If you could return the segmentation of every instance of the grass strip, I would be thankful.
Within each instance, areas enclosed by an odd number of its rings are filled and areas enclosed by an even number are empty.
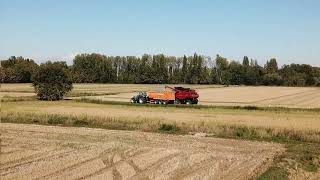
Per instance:
[[[297,108],[277,107],[268,107],[248,106],[227,106],[207,105],[189,105],[179,104],[181,105],[173,104],[162,105],[154,104],[137,104],[128,102],[108,101],[101,100],[97,99],[82,98],[80,99],[74,99],[73,101],[79,102],[92,103],[97,104],[118,105],[124,106],[151,107],[175,108],[184,108],[189,109],[187,108],[194,109],[224,109],[239,110],[260,111],[284,112],[297,112],[301,111],[306,112],[320,112],[320,108]]]
[[[8,96],[4,96],[1,98],[1,102],[12,102],[27,101],[33,101],[37,99],[36,96],[22,96],[16,97]]]

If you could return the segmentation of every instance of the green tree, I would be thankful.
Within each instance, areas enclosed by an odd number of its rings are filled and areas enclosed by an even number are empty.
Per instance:
[[[242,66],[239,62],[233,61],[231,61],[229,67],[229,71],[231,75],[230,82],[230,84],[237,85],[239,85],[243,83],[243,70]]]
[[[151,77],[151,70],[149,64],[149,63],[151,56],[146,54],[144,54],[141,59],[137,60],[139,61],[138,66],[139,66],[138,68],[137,79],[138,79],[137,83],[150,83],[152,82]]]
[[[278,86],[282,85],[283,81],[282,77],[277,73],[274,73],[270,74],[265,74],[263,77],[263,84],[268,86],[272,85],[276,85]]]
[[[219,55],[217,55],[215,60],[216,68],[216,72],[218,84],[222,84],[229,85],[230,83],[231,78],[231,74],[228,70],[229,66],[229,61],[225,58]]]
[[[3,68],[3,76],[2,78],[3,82],[12,83],[28,83],[32,82],[32,76],[38,67],[38,65],[31,59],[26,59],[22,57],[17,57],[13,56],[6,60],[1,61],[1,65]]]
[[[242,62],[242,66],[247,67],[249,66],[249,58],[246,56],[245,55]]]
[[[63,99],[63,96],[72,89],[72,82],[71,73],[67,66],[65,62],[56,62],[52,63],[50,61],[46,63],[41,65],[40,66],[38,70],[35,74],[33,81],[33,85],[35,89],[35,93],[36,93],[40,100],[47,100],[52,101],[59,100]]]
[[[188,60],[186,56],[184,54],[183,58],[182,67],[182,76],[181,81],[182,83],[186,83],[187,81],[188,67]]]
[[[269,62],[268,60],[265,66],[265,68],[268,74],[277,73],[278,71],[278,67],[277,60],[274,58],[272,58],[272,60],[271,58]]]

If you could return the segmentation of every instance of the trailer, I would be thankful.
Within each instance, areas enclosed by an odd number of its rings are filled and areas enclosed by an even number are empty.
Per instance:
[[[159,92],[155,91],[145,92],[139,92],[139,94],[131,98],[131,103],[138,103],[142,104],[146,103],[161,104],[198,104],[198,100],[199,94],[194,90],[189,88],[165,86],[165,90]]]

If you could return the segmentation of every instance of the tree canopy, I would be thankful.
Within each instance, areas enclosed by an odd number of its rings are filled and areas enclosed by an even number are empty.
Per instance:
[[[189,56],[178,57],[172,56],[167,56],[162,54],[154,55],[145,54],[141,57],[131,56],[108,56],[95,53],[90,54],[80,54],[75,57],[71,66],[63,65],[65,69],[69,69],[72,77],[72,82],[81,83],[166,83],[209,84],[238,85],[257,85],[280,86],[320,86],[320,68],[311,66],[306,64],[294,64],[279,66],[275,58],[270,59],[264,66],[260,66],[257,61],[246,56],[243,57],[242,62],[228,59],[220,55],[216,55],[214,59],[196,54]],[[14,56],[6,60],[1,61],[1,76],[2,82],[32,82],[35,73],[40,66],[36,64],[33,60]]]
[[[26,59],[22,57],[17,57],[13,56],[6,60],[1,61],[1,78],[2,82],[11,83],[20,83],[18,82],[24,83],[28,83],[32,82],[32,74],[37,70],[38,66],[32,59]]]
[[[33,80],[33,85],[35,89],[35,91],[40,100],[50,100],[52,101],[57,100],[61,100],[65,94],[71,90],[73,86],[72,87],[72,82],[71,73],[67,66],[65,62],[55,62],[53,63],[49,61],[49,62],[40,65],[37,71],[34,75]]]

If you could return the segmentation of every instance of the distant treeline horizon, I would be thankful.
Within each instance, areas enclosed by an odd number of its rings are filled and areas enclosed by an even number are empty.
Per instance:
[[[219,55],[213,58],[196,54],[192,56],[184,56],[180,57],[172,56],[166,56],[162,54],[154,55],[150,55],[146,54],[141,57],[131,56],[108,56],[101,54],[94,53],[90,54],[80,54],[76,55],[71,66],[64,61],[53,62],[61,64],[61,68],[65,68],[71,71],[73,82],[78,83],[107,83],[150,84],[210,84],[233,85],[249,85],[256,86],[260,85],[273,86],[320,86],[320,67],[316,67],[306,64],[291,64],[278,67],[277,59],[273,58],[269,60],[262,66],[258,64],[257,60],[250,59],[246,55],[239,61],[229,60]],[[38,69],[40,65],[33,60],[27,58],[13,56],[5,60],[1,60],[1,83],[31,83],[33,75]]]

